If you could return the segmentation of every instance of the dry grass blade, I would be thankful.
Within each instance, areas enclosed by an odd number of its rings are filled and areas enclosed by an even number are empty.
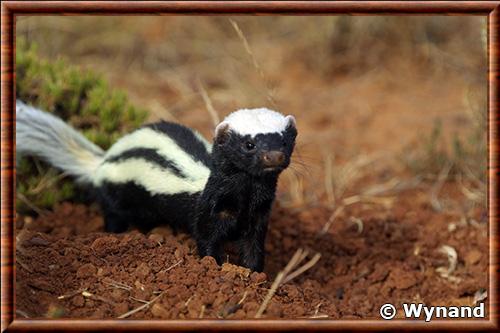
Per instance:
[[[121,289],[129,291],[133,289],[132,287],[117,281],[110,279],[108,279],[112,282],[104,281],[104,283],[118,289]]]
[[[130,296],[129,295],[129,299],[142,303],[144,303],[144,304],[148,303],[148,301],[141,299]]]
[[[22,261],[19,257],[20,256],[16,256],[16,263],[20,265],[23,268],[30,273],[34,273],[33,272],[29,267],[29,266]]]
[[[374,196],[378,195],[392,191],[397,188],[397,186],[401,184],[402,183],[399,179],[395,178],[392,178],[392,179],[382,184],[378,184],[371,187],[364,191],[363,192],[363,196]]]
[[[285,284],[306,271],[312,267],[318,262],[321,257],[321,253],[316,253],[311,260],[310,260],[302,266],[284,278],[282,284]]]
[[[476,291],[475,295],[474,293],[473,301],[472,305],[475,305],[487,299],[488,295],[488,293],[485,289],[481,289],[481,290]]]
[[[271,92],[269,85],[264,73],[255,56],[251,49],[247,39],[237,23],[237,22],[232,19],[228,19],[231,24],[242,42],[246,52],[250,57],[254,66],[265,85],[267,93],[267,98],[272,105],[276,108],[276,103],[274,97]]]
[[[64,299],[70,298],[79,294],[83,293],[85,290],[86,289],[81,289],[76,291],[75,291],[68,294],[62,295],[57,297],[57,299],[61,300]]]
[[[179,122],[177,118],[169,111],[169,109],[161,105],[161,103],[156,100],[152,100],[148,105],[149,110],[151,110],[153,114],[157,116],[162,119],[167,119],[175,122]]]
[[[333,159],[334,159],[331,153],[328,153],[325,159],[325,188],[328,200],[329,203],[333,204],[335,201],[335,195],[333,183],[333,168],[332,170]]]
[[[263,78],[263,72],[256,59],[251,49],[247,39],[237,23],[237,22],[232,19],[229,19],[230,22],[244,46],[245,50],[250,57],[252,61],[253,65],[258,72]]]
[[[339,206],[339,208],[338,206],[332,215],[331,215],[326,224],[325,224],[320,232],[320,235],[322,235],[328,232],[328,231],[335,220],[342,212],[344,208],[344,206]]]
[[[238,302],[237,304],[240,305],[243,303],[247,296],[248,292],[246,289],[242,297]]]
[[[365,174],[361,171],[368,166],[376,161],[380,157],[376,155],[367,156],[369,155],[361,155],[356,158],[348,162],[341,166],[333,168],[335,167],[332,163],[331,178],[332,185],[334,188],[334,194],[337,199],[342,197],[351,184],[352,184]]]
[[[430,194],[430,199],[431,205],[437,212],[442,211],[443,208],[441,203],[439,200],[438,196],[441,189],[444,183],[448,177],[448,175],[453,165],[451,162],[446,165],[443,168],[439,174],[438,178],[436,182],[431,189]]]
[[[126,318],[148,307],[159,299],[163,294],[164,293],[160,293],[160,294],[148,302],[138,307],[119,316],[118,319],[121,319]]]
[[[362,233],[364,228],[364,225],[362,219],[354,217],[351,217],[350,220],[350,222],[356,225],[358,230],[357,229],[358,233]]]
[[[284,269],[278,273],[276,277],[263,302],[256,313],[255,318],[260,318],[267,307],[267,306],[270,301],[284,278],[289,271],[298,264],[298,259],[299,261],[303,251],[300,247],[294,254]]]
[[[183,262],[183,259],[180,260],[176,263],[172,265],[164,270],[163,271],[163,272],[167,272],[179,265]]]
[[[63,173],[57,174],[55,175],[50,171],[42,177],[40,181],[37,185],[36,187],[29,189],[29,194],[33,195],[38,194],[48,189],[67,176],[69,176],[67,174]]]
[[[200,318],[201,320],[204,316],[205,311],[206,307],[204,304],[201,306],[199,317],[198,315],[199,320]]]
[[[305,202],[304,193],[304,186],[303,179],[293,172],[285,172],[288,182],[289,191],[291,202],[290,204],[282,203],[285,207],[299,207],[303,206]]]
[[[263,302],[256,313],[255,318],[260,318],[266,309],[268,304],[276,292],[279,286],[287,282],[301,274],[315,265],[321,256],[318,252],[309,262],[308,262],[293,272],[289,273],[307,256],[308,250],[305,251],[300,247],[294,254],[288,263],[283,270],[278,273],[265,298]]]
[[[16,194],[17,198],[24,203],[24,204],[37,213],[37,214],[42,216],[48,214],[49,212],[38,207],[29,200],[28,198],[18,191]]]
[[[448,267],[440,267],[436,268],[436,270],[442,277],[447,279],[453,282],[459,282],[460,278],[453,276],[452,275],[452,274],[456,269],[457,264],[458,260],[458,256],[456,250],[452,247],[447,245],[443,245],[439,250],[439,252],[440,252],[447,255],[448,260],[449,264]]]
[[[23,316],[25,318],[30,318],[30,316],[25,312],[21,310],[17,309],[16,310],[16,314]]]
[[[206,109],[208,112],[212,120],[214,127],[218,125],[220,122],[220,118],[217,111],[216,111],[208,94],[200,79],[198,77],[197,84],[205,104]]]

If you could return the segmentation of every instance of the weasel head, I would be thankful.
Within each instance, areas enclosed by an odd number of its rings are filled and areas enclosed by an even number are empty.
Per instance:
[[[285,116],[280,113],[264,108],[256,109],[241,109],[230,114],[216,127],[213,151],[215,163],[223,163],[227,166],[231,166],[255,176],[270,174],[278,174],[288,167],[295,144],[297,133],[295,118],[291,115]]]

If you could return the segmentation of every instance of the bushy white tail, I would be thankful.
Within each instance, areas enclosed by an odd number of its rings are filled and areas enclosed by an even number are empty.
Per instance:
[[[16,102],[16,151],[18,156],[29,155],[34,155],[42,158],[55,167],[60,169],[66,173],[75,176],[82,182],[92,182],[94,172],[103,160],[104,152],[101,148],[91,142],[70,126],[60,119],[48,113],[27,105],[18,99]]]

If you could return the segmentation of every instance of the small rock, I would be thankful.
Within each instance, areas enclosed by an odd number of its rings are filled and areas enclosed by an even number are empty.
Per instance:
[[[90,263],[89,263],[82,265],[77,271],[76,276],[79,278],[85,278],[96,275],[97,271],[96,267],[92,264]]]
[[[214,258],[210,256],[206,256],[201,259],[201,261],[202,265],[208,267],[215,267],[217,266],[217,262],[216,262],[215,258]]]
[[[162,318],[168,318],[168,312],[164,307],[157,303],[155,303],[151,308],[151,312],[155,317]]]
[[[51,243],[45,239],[38,236],[34,236],[36,237],[31,238],[29,242],[30,245],[41,246],[46,246]]]
[[[118,244],[120,242],[119,241],[116,237],[112,236],[104,236],[106,237],[102,237],[95,239],[91,246],[92,249],[97,252],[97,254],[103,255],[108,253],[110,248]]]
[[[149,266],[145,263],[141,263],[137,268],[135,271],[136,276],[142,279],[143,279],[150,274],[151,270]]]
[[[121,315],[126,313],[129,311],[129,307],[127,303],[125,302],[121,303],[116,303],[114,306],[114,311],[117,315]]]
[[[389,278],[395,288],[398,289],[402,290],[407,289],[417,284],[418,282],[415,272],[411,272],[398,268],[394,268],[391,272],[389,276]]]
[[[292,299],[292,300],[300,297],[300,293],[297,287],[293,285],[285,285],[282,287],[282,291],[286,293],[289,298]]]
[[[160,234],[153,233],[147,237],[151,240],[152,240],[157,243],[163,243],[164,239],[164,236]]]
[[[247,278],[250,274],[250,270],[247,268],[243,267],[228,263],[224,263],[222,266],[221,271],[224,272],[233,272],[241,276],[242,277]]]
[[[267,281],[267,277],[266,273],[262,272],[253,272],[250,276],[250,278],[251,282],[257,284],[262,283],[266,281]]]
[[[85,300],[83,296],[79,295],[76,296],[72,298],[72,304],[76,307],[83,307],[85,303]]]
[[[30,280],[26,283],[30,286],[36,289],[42,290],[50,292],[54,292],[55,287],[54,286],[53,284],[45,280],[39,279],[32,279],[34,280]]]

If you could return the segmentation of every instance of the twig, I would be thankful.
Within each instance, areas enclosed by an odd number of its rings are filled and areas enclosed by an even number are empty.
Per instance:
[[[202,319],[203,318],[206,307],[204,303],[201,307],[199,317],[199,319]]]
[[[121,319],[126,318],[148,307],[160,298],[163,294],[162,292],[161,294],[160,294],[148,302],[132,310],[127,312],[124,314],[119,316],[118,319]]]

